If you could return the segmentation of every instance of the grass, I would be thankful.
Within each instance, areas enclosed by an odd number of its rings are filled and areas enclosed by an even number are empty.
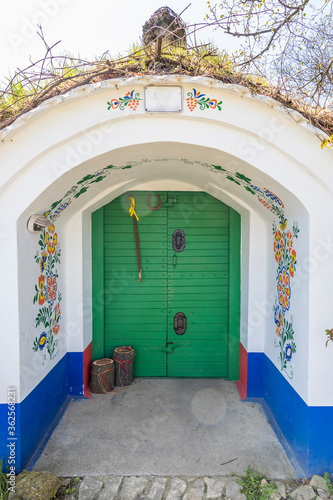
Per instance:
[[[258,76],[245,74],[236,67],[227,53],[219,50],[211,43],[200,43],[196,46],[190,47],[179,45],[172,45],[167,41],[162,44],[161,56],[156,56],[154,44],[144,46],[134,43],[126,55],[113,57],[106,53],[92,61],[87,61],[79,56],[75,57],[70,54],[61,54],[57,56],[53,56],[54,47],[48,48],[45,57],[23,70],[19,71],[6,79],[5,88],[0,91],[0,129],[10,125],[19,116],[35,108],[48,99],[55,96],[64,94],[82,85],[101,82],[108,79],[147,75],[174,75],[202,76],[209,77],[228,84],[238,84],[246,87],[259,94],[269,96],[280,102],[287,107],[297,110],[307,118],[311,123],[330,135],[333,135],[333,115],[320,108],[312,108],[283,92],[268,81]]]
[[[3,461],[0,461],[0,500],[6,500],[8,497],[8,486],[6,474],[2,472]]]

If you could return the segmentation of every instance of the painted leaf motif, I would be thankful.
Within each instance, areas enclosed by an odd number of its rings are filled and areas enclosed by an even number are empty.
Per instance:
[[[238,172],[235,173],[237,174],[235,174],[237,178],[243,180],[247,183],[251,183],[252,182],[251,179],[246,176],[245,175]]]
[[[106,177],[104,176],[100,176],[96,178],[97,179],[92,180],[90,184],[95,183],[97,183],[101,181]]]
[[[85,187],[81,188],[79,192],[77,192],[74,196],[74,198],[77,198],[83,194],[88,190],[88,187]]]
[[[227,175],[226,178],[231,181],[236,183],[236,184],[240,185],[240,181],[239,183],[236,179],[229,175]]]
[[[90,174],[88,174],[79,181],[78,180],[77,184],[82,184],[94,178],[94,175]]]

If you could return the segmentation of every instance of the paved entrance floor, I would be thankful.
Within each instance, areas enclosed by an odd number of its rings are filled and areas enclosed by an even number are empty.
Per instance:
[[[108,475],[123,476],[156,475],[161,476],[229,476],[233,473],[244,474],[249,465],[272,478],[296,478],[297,474],[289,461],[260,404],[255,402],[241,402],[234,382],[218,379],[136,379],[133,385],[123,390],[106,395],[92,395],[91,399],[72,400],[35,465],[33,470],[48,470],[59,476],[104,476]]]

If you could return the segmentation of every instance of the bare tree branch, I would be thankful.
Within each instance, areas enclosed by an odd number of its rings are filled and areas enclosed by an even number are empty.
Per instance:
[[[332,21],[333,15],[332,0],[322,0],[321,4],[312,5],[309,0],[223,0],[216,4],[208,3],[209,13],[207,17],[209,23],[214,23],[228,35],[245,41],[241,47],[234,55],[234,60],[237,65],[249,73],[257,74],[264,78],[270,78],[283,88],[285,92],[299,93],[305,101],[318,105],[324,102],[332,105],[333,85],[332,71],[333,35],[333,28]]]

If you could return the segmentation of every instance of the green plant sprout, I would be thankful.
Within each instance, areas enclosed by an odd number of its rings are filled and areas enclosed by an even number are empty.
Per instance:
[[[6,476],[6,474],[2,472],[3,461],[1,459],[0,461],[0,500],[6,500],[8,497],[8,484]]]
[[[245,495],[248,500],[269,500],[271,496],[277,488],[275,482],[267,480],[264,475],[259,472],[253,472],[250,466],[246,470],[246,476],[242,476],[236,480],[241,486],[241,493]]]
[[[326,473],[325,471],[324,478],[326,482],[327,488],[327,492],[331,495],[333,495],[333,484],[330,479],[330,475],[327,471]],[[331,333],[333,330],[332,328]]]
[[[333,341],[333,328],[331,329],[326,329],[325,331],[328,338],[327,337],[326,343],[327,344],[325,344],[327,348],[327,346],[329,342],[329,341]]]

